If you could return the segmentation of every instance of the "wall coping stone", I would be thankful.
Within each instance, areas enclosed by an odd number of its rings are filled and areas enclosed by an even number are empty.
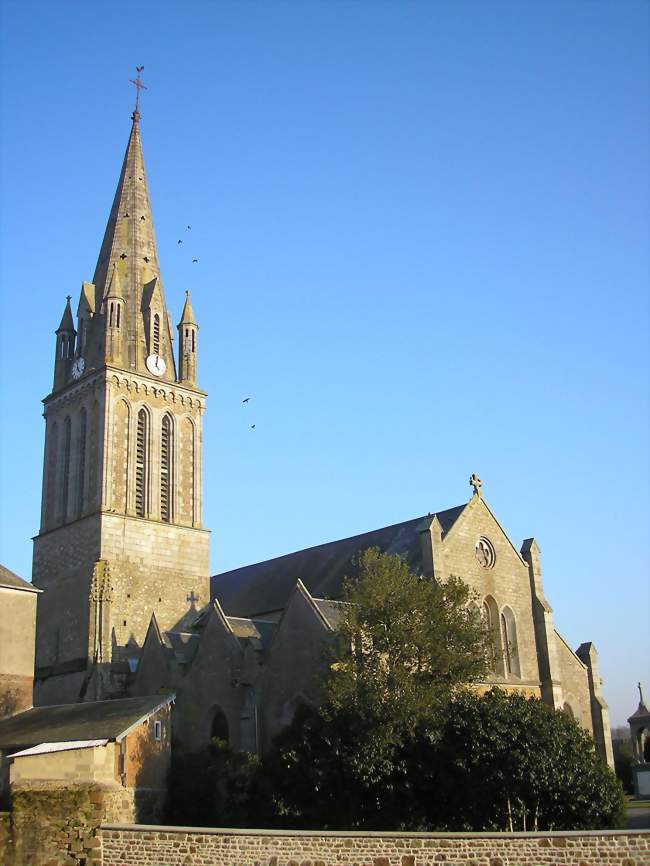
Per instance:
[[[650,830],[642,829],[593,830],[490,832],[449,832],[355,831],[269,829],[216,828],[210,827],[189,827],[169,825],[107,823],[100,825],[100,830],[105,831],[175,833],[191,833],[203,835],[254,836],[277,837],[314,837],[347,838],[448,839],[470,838],[501,839],[563,837],[583,837],[650,836]]]

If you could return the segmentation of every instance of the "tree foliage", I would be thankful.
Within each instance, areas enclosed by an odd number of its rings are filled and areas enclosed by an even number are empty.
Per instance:
[[[259,759],[243,752],[234,752],[223,740],[213,739],[204,749],[188,752],[175,748],[172,753],[172,762],[168,779],[168,796],[166,814],[166,823],[182,825],[208,826],[249,827],[259,826],[273,819],[265,805],[271,800],[264,786],[264,778],[259,772]]]
[[[468,691],[458,695],[451,704],[442,733],[428,731],[424,725],[413,740],[406,744],[406,763],[413,768],[421,766],[413,781],[413,802],[415,810],[408,819],[441,829],[468,830],[600,829],[620,826],[624,812],[624,795],[621,785],[596,752],[593,740],[585,730],[564,712],[554,710],[537,699],[494,688],[482,698]]]
[[[596,754],[592,740],[575,721],[536,700],[494,689],[482,697],[464,691],[450,702],[442,728],[439,717],[421,722],[412,732],[404,731],[399,742],[374,737],[372,723],[348,708],[322,710],[304,707],[297,715],[292,725],[279,736],[262,769],[274,800],[276,819],[286,826],[338,829],[447,830],[602,829],[621,825],[625,799],[619,782]]]
[[[357,574],[344,581],[343,596],[347,603],[340,627],[340,657],[333,665],[328,687],[328,697],[333,708],[350,708],[365,720],[373,719],[391,730],[413,727],[423,715],[430,719],[448,703],[456,688],[461,684],[477,681],[486,675],[491,648],[488,632],[469,604],[471,597],[470,589],[459,578],[452,578],[442,584],[422,578],[412,572],[401,556],[382,554],[377,548],[369,548],[360,555],[357,562]]]

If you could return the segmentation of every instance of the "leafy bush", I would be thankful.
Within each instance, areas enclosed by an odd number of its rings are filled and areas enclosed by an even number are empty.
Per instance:
[[[166,819],[167,824],[206,826],[221,826],[239,828],[262,826],[268,819],[266,805],[270,798],[261,791],[263,781],[259,775],[259,760],[246,753],[233,751],[223,740],[213,739],[206,748],[193,752],[174,749],[168,781],[168,797]]]
[[[534,699],[494,689],[482,698],[465,691],[450,702],[444,723],[423,720],[415,731],[404,729],[400,742],[378,736],[371,720],[345,708],[301,709],[290,727],[279,736],[262,769],[273,798],[276,822],[286,826],[340,829],[474,830],[601,829],[620,826],[624,818],[624,796],[620,783],[596,754],[592,739],[574,720]]]

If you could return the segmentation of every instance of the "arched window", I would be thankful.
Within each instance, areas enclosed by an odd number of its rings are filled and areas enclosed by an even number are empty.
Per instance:
[[[109,327],[113,327],[114,323],[114,306],[115,306],[113,302],[112,301],[110,305],[109,322]]]
[[[192,353],[195,353],[196,342],[196,338],[195,340],[196,335],[194,330],[192,330],[191,335],[191,347]]]
[[[87,426],[87,416],[86,409],[82,407],[80,414],[79,433],[78,456],[77,491],[77,515],[80,517],[83,511],[84,499],[85,477],[86,438]]]
[[[137,516],[145,517],[147,513],[147,487],[149,439],[149,432],[148,415],[145,409],[141,408],[138,413],[137,420],[136,445],[135,480],[135,503]]]
[[[161,520],[165,522],[171,522],[173,517],[173,505],[172,501],[173,491],[173,429],[171,417],[167,414],[163,417],[162,424],[160,470],[160,504]]]
[[[501,631],[501,640],[503,656],[504,669],[505,675],[511,675],[520,676],[520,668],[517,643],[516,624],[513,612],[509,607],[504,607],[500,617]]]
[[[57,468],[59,457],[59,445],[58,426],[56,420],[50,426],[48,421],[47,434],[47,447],[48,451],[47,462],[47,478],[45,494],[45,502],[42,514],[42,522],[43,526],[49,528],[56,520],[57,499],[56,495],[57,485]]]
[[[60,509],[60,518],[61,522],[65,522],[67,518],[70,465],[71,425],[71,420],[69,416],[64,420],[62,464]]]
[[[160,354],[160,316],[155,313],[153,321],[153,354],[157,355]]]
[[[490,663],[490,669],[497,673],[503,673],[503,662],[501,648],[501,639],[498,606],[495,600],[492,596],[486,596],[482,604],[481,612],[484,625],[489,634],[491,640]]]
[[[573,711],[569,703],[565,702],[563,706],[563,710],[571,719],[575,719],[575,716]]]
[[[225,741],[227,744],[229,741],[229,727],[227,719],[224,712],[220,707],[216,707],[212,719],[210,727],[210,738]]]
[[[121,317],[121,305],[119,302],[116,306],[116,327],[120,329]]]

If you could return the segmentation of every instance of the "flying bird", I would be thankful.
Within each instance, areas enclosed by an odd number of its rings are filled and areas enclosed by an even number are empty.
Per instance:
[[[193,258],[192,261],[194,263],[198,263],[198,258]]]
[[[251,424],[251,429],[255,429],[256,425],[254,423],[252,426]]]
[[[191,226],[189,224],[187,227],[188,230],[191,230]]]
[[[179,245],[183,243],[183,242],[180,238],[177,242],[178,245],[179,243]]]
[[[242,400],[242,403],[247,403],[249,402],[251,398],[249,397],[247,397]]]

